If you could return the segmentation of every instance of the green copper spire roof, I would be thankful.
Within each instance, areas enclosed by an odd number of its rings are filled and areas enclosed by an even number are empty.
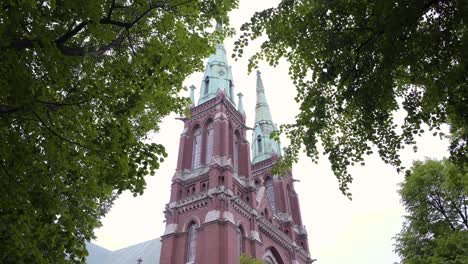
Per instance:
[[[216,45],[216,52],[210,55],[208,62],[205,69],[205,73],[202,82],[201,86],[199,99],[198,104],[203,103],[215,97],[218,90],[224,91],[225,95],[234,106],[234,84],[232,76],[232,72],[231,68],[228,63],[226,51],[223,43],[219,43],[221,44]],[[221,30],[221,27],[218,23],[216,26],[216,30]]]
[[[272,119],[268,104],[265,95],[263,83],[261,77],[261,72],[257,70],[257,81],[256,85],[257,99],[255,117],[255,122],[257,123],[263,121],[268,121],[272,122]]]
[[[238,107],[237,109],[240,113],[245,115],[244,106],[243,108],[243,103],[242,99],[243,95],[240,91],[237,95],[238,97]]]
[[[276,126],[273,122],[268,104],[266,99],[265,92],[262,80],[260,71],[257,71],[257,86],[256,84],[257,99],[255,115],[255,122],[252,143],[252,163],[256,163],[270,158],[274,154],[281,156],[280,143],[270,139],[270,133],[277,130]]]

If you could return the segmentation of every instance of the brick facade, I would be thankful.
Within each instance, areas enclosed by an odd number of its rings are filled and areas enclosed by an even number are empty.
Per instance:
[[[164,212],[166,220],[166,229],[162,239],[160,264],[183,264],[187,263],[206,264],[232,264],[239,263],[239,254],[244,253],[266,261],[266,263],[278,263],[293,264],[312,263],[309,252],[306,230],[302,225],[298,196],[294,189],[294,183],[291,173],[281,176],[271,175],[270,171],[278,157],[275,153],[268,158],[252,165],[250,154],[250,144],[246,138],[245,115],[236,108],[223,90],[219,90],[214,97],[190,109],[190,118],[184,119],[184,129],[180,137],[177,168],[172,180],[170,200]],[[200,166],[194,169],[194,147],[200,143]],[[208,151],[209,144],[208,127],[212,128],[212,150]],[[201,131],[201,142],[194,143],[196,130]],[[189,256],[192,249],[195,255]],[[211,158],[206,153],[212,153]],[[194,231],[190,232],[193,224]]]

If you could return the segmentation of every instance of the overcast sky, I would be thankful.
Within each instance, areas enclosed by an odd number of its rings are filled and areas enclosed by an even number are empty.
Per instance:
[[[358,166],[351,169],[354,181],[351,187],[354,200],[350,201],[339,192],[337,181],[331,170],[327,158],[322,156],[318,164],[313,164],[305,155],[301,155],[299,162],[293,168],[293,176],[300,181],[295,186],[299,196],[304,224],[308,230],[310,251],[313,258],[317,259],[318,264],[381,264],[398,262],[398,257],[393,251],[393,238],[400,230],[404,211],[397,192],[399,183],[403,180],[403,175],[397,174],[394,168],[383,163],[376,154],[367,158],[365,167]],[[95,243],[106,248],[114,250],[159,237],[165,229],[163,210],[169,199],[171,179],[176,167],[179,137],[184,125],[173,115],[164,119],[159,134],[151,135],[152,141],[164,144],[169,155],[155,175],[147,178],[147,188],[144,195],[134,198],[130,193],[124,193],[115,203],[112,209],[102,221],[103,226],[96,231],[97,238]],[[264,63],[260,64],[265,90],[274,121],[279,125],[294,122],[294,118],[298,111],[298,106],[294,100],[296,92],[288,75],[288,64],[283,61],[278,67],[273,68]],[[244,96],[244,105],[247,117],[247,125],[253,126],[255,106],[255,74],[247,74],[247,58],[258,46],[258,42],[244,50],[245,58],[238,61],[230,60],[233,69],[235,93],[242,92]],[[418,152],[414,153],[410,147],[401,152],[403,163],[409,167],[413,160],[429,157],[439,159],[448,155],[447,149],[448,143],[430,135],[418,139]],[[240,0],[239,9],[231,12],[231,25],[238,30],[241,24],[250,18],[253,13],[272,6],[280,1],[256,1]],[[203,73],[195,73],[184,82],[188,86],[193,85],[197,86],[196,101]],[[236,37],[225,40],[225,45],[230,59]],[[395,120],[403,120],[404,114],[399,112],[395,116]],[[288,145],[287,138],[282,137],[282,146]],[[251,131],[247,138],[251,139]]]

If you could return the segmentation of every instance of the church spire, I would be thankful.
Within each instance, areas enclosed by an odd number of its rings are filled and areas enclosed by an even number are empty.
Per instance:
[[[226,96],[233,105],[235,105],[234,100],[234,84],[232,76],[232,72],[231,68],[228,63],[227,58],[226,50],[222,42],[218,44],[217,43],[215,53],[211,54],[208,61],[206,66],[204,75],[201,86],[199,99],[198,104],[203,103],[215,97],[219,89],[224,92]],[[216,31],[220,31],[222,26],[218,23],[216,25]]]
[[[255,115],[255,122],[252,143],[252,164],[270,158],[273,154],[277,155],[281,155],[280,148],[280,143],[274,140],[270,139],[270,133],[277,130],[276,126],[273,122],[268,104],[266,98],[263,83],[261,76],[261,72],[257,70],[257,80],[256,87],[257,99]]]
[[[266,122],[271,122],[272,124],[272,119],[269,107],[266,98],[263,84],[260,71],[257,71],[257,80],[256,87],[257,99],[255,115],[255,120],[256,124],[263,121]]]

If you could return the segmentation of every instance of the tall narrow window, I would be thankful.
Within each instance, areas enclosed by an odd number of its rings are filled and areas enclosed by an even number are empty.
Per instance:
[[[196,224],[194,223],[192,223],[189,228],[188,233],[188,247],[187,262],[192,263],[194,263],[195,259],[196,251],[196,236],[197,238]]]
[[[275,205],[275,197],[273,181],[270,177],[267,179],[265,184],[266,192],[267,199],[273,211],[275,211],[276,210]]]
[[[244,253],[243,246],[243,241],[244,231],[242,227],[243,226],[239,226],[239,232],[238,241],[239,255],[242,255]]]
[[[229,80],[229,94],[230,98],[231,98],[235,97],[233,95],[233,87],[234,89],[232,80]]]
[[[258,153],[262,153],[263,152],[263,148],[261,136],[259,134],[257,137],[257,145]]]
[[[204,95],[207,95],[209,91],[209,78],[208,75],[205,79],[204,84],[205,82],[204,89]]]
[[[214,137],[213,128],[213,122],[212,122],[208,125],[207,129],[207,133],[206,152],[206,164],[208,164],[212,161],[213,155],[213,141]]]
[[[237,133],[236,132],[234,139],[234,151],[233,156],[234,166],[235,170],[238,170],[239,164],[239,137]]]
[[[197,128],[194,134],[192,162],[192,169],[195,169],[200,167],[201,161],[200,163],[201,147],[201,129],[199,128]]]

